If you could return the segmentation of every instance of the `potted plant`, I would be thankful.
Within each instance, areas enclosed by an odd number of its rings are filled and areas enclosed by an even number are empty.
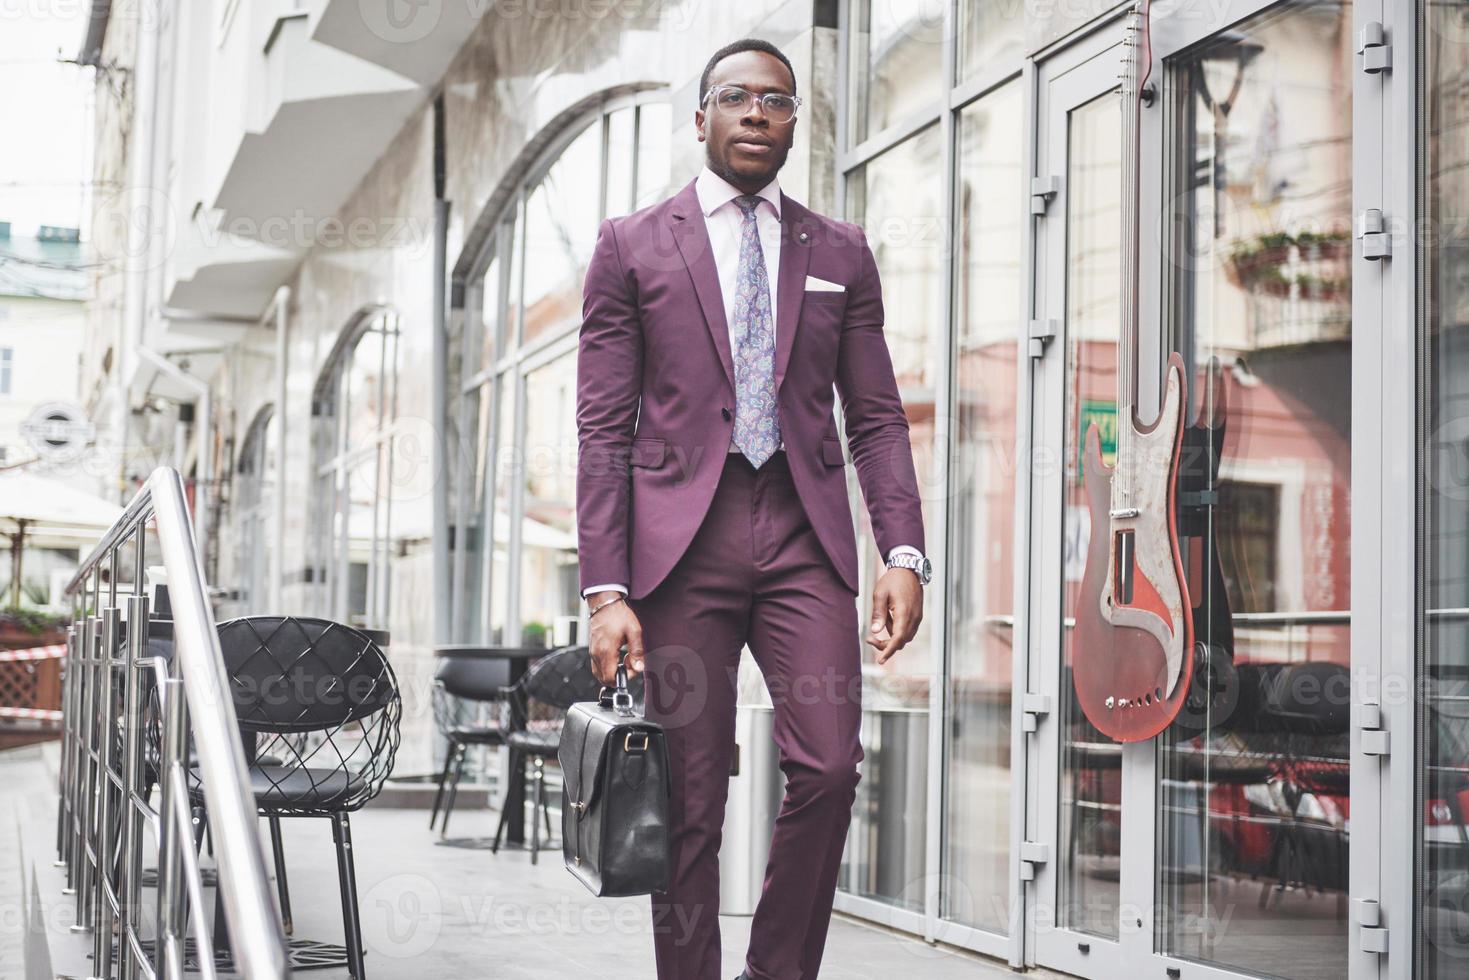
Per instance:
[[[36,609],[12,606],[0,611],[0,649],[24,649],[55,644],[64,642],[69,618]]]
[[[546,646],[550,630],[546,623],[533,621],[522,625],[522,646],[534,648]]]

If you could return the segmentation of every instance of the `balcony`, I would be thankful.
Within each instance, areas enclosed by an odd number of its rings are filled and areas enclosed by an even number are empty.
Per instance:
[[[363,4],[356,0],[313,0],[311,13],[312,39],[430,87],[438,82],[479,21],[494,7],[494,0],[409,4]]]
[[[175,231],[177,244],[170,259],[169,274],[170,287],[165,300],[165,306],[223,317],[257,316],[300,260],[300,251],[265,244],[242,236],[228,233],[224,226],[222,211],[200,208],[195,215],[180,221]]]
[[[313,246],[318,222],[335,215],[427,94],[415,81],[311,38],[306,11],[276,18],[269,26],[260,55],[246,58],[246,81],[262,95],[261,104],[246,113],[262,121],[255,127],[247,120],[211,199],[224,229],[232,234],[252,237],[274,249],[300,253]]]

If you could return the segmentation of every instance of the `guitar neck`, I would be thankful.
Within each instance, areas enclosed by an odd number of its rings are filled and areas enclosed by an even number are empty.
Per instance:
[[[1126,54],[1122,79],[1122,171],[1120,329],[1118,356],[1118,421],[1130,420],[1138,402],[1141,237],[1140,198],[1140,125],[1143,89],[1151,70],[1151,56],[1148,29],[1149,0],[1135,0],[1125,42]]]

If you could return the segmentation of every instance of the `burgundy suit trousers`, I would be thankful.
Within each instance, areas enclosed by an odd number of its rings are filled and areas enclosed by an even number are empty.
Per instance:
[[[711,504],[691,543],[668,576],[647,597],[629,601],[642,626],[645,651],[645,714],[665,725],[671,765],[672,874],[668,891],[651,895],[658,980],[729,980],[721,976],[718,857],[733,754],[737,669],[742,649],[747,643],[765,678],[774,706],[774,737],[787,781],[744,967],[751,980],[815,980],[822,958],[841,858],[860,773],[861,651],[855,593],[846,586],[823,549],[797,495],[784,450],[756,470],[741,453],[729,453]]]

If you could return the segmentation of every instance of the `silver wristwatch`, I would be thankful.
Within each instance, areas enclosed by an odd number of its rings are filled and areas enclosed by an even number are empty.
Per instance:
[[[931,579],[931,563],[928,557],[904,552],[890,557],[886,563],[888,568],[900,567],[907,568],[915,572],[918,576],[922,585],[928,585]]]

